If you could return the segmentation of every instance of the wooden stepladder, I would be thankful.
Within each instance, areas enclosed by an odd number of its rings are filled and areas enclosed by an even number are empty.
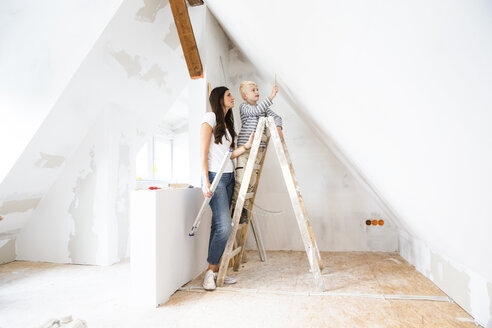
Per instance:
[[[233,216],[231,232],[222,257],[216,282],[217,286],[223,286],[224,280],[230,260],[234,259],[234,271],[238,271],[243,256],[245,243],[257,189],[257,187],[254,192],[248,193],[249,182],[253,173],[258,152],[264,130],[266,129],[272,140],[280,165],[297,221],[312,273],[318,290],[325,290],[324,282],[321,275],[322,263],[319,251],[314,236],[301,194],[299,190],[293,167],[284,141],[280,139],[275,123],[272,117],[261,117],[258,123],[253,143],[243,177],[243,180],[238,194]],[[251,199],[248,206],[248,221],[247,225],[241,232],[237,247],[233,249],[239,226],[239,222],[243,206],[247,199]],[[263,165],[264,156],[260,166],[259,174],[257,178],[259,182]],[[270,141],[267,139],[267,148]]]

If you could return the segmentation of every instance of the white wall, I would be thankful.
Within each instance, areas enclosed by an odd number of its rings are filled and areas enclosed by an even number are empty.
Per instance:
[[[206,87],[203,79],[197,80],[190,80],[182,91],[180,95],[166,114],[163,120],[159,125],[159,129],[163,129],[164,134],[173,141],[173,176],[172,183],[190,183],[190,137],[189,139],[190,131],[190,114],[200,116],[203,111],[205,106],[195,106],[196,99],[201,99],[200,95],[193,92],[193,85],[197,82],[203,93]]]
[[[295,112],[295,106],[282,89],[273,107],[283,117],[287,141],[307,207],[321,250],[363,250],[394,251],[398,249],[397,231],[392,221],[327,148]],[[269,94],[272,84],[264,79],[255,68],[230,41],[212,15],[207,10],[204,31],[207,31],[199,48],[205,70],[205,79],[212,88],[223,85],[228,86],[236,99],[235,114],[236,131],[241,127],[238,109],[241,99],[238,90],[239,83],[243,80],[257,80],[264,96]],[[264,236],[266,247],[270,249],[304,249],[283,179],[279,172],[278,162],[273,152],[269,152],[259,189],[256,211]],[[195,111],[189,118],[191,183],[196,186],[200,186],[199,149],[199,128],[203,112]],[[187,92],[183,91],[183,95],[188,94],[191,101],[197,101],[197,105],[188,104],[189,108],[203,108],[204,104],[209,108],[207,96],[203,96],[204,103],[198,103],[204,91],[202,86],[189,86]],[[365,226],[365,220],[369,218],[384,219],[386,224],[382,226]],[[186,104],[185,97],[180,97],[182,103]],[[249,241],[248,246],[254,247]]]
[[[6,263],[10,262],[15,261],[16,257],[15,248],[15,238],[13,238],[3,237],[0,241],[0,264]]]
[[[18,259],[40,261],[99,264],[111,264],[128,256],[129,193],[134,187],[136,153],[147,137],[153,134],[158,123],[165,119],[167,111],[186,109],[190,118],[189,124],[190,136],[180,136],[176,146],[186,145],[178,151],[180,159],[188,161],[190,169],[198,163],[197,142],[190,142],[193,136],[197,137],[201,118],[206,109],[205,100],[207,87],[204,79],[189,82],[187,70],[167,1],[144,2],[148,8],[154,2],[153,12],[146,11],[148,16],[155,17],[152,22],[141,20],[139,15],[144,7],[140,1],[126,1],[123,5],[82,66],[36,137],[36,144],[25,152],[24,157],[35,157],[40,148],[53,144],[60,149],[57,154],[68,151],[68,145],[77,144],[77,138],[83,138],[80,144],[61,165],[51,169],[52,176],[46,176],[42,182],[37,176],[43,167],[33,171],[28,160],[22,158],[16,166],[17,174],[10,174],[11,180],[1,186],[7,193],[17,180],[27,180],[20,172],[43,183],[34,187],[20,186],[21,190],[37,191],[38,201],[29,212],[11,213],[7,218],[17,215],[10,221],[17,228],[23,227],[17,241]],[[202,37],[206,16],[206,7],[189,9],[199,46],[205,42]],[[65,131],[67,140],[54,140],[60,133],[59,129]],[[77,119],[78,126],[59,126],[59,121],[66,124]],[[221,43],[210,36],[207,40],[212,47]],[[180,176],[185,177],[188,165],[182,165]],[[89,117],[78,117],[82,108]],[[208,67],[208,71],[213,72],[216,68]]]
[[[207,0],[207,4],[228,33],[259,70],[269,77],[276,71],[283,86],[287,86],[309,125],[327,138],[325,143],[337,146],[371,191],[383,200],[405,230],[425,243],[441,256],[483,277],[487,282],[492,282],[492,247],[488,247],[492,222],[489,218],[492,192],[491,154],[492,134],[488,128],[492,119],[490,108],[492,79],[491,4],[487,1],[444,1],[368,2],[355,0],[346,2],[320,1],[301,6],[292,1],[282,3],[253,0],[246,7],[238,1]],[[488,294],[472,302],[491,303],[492,295]],[[255,18],[255,24],[251,24],[251,17]]]
[[[43,2],[28,0],[5,0],[0,3],[0,88],[0,140],[9,140],[9,142],[3,142],[1,147],[2,159],[0,163],[0,184],[6,176],[50,111],[81,63],[87,55],[122,2],[122,0],[101,1],[66,1],[58,0]]]
[[[293,164],[309,217],[312,222],[319,249],[323,251],[398,251],[398,235],[395,225],[369,194],[333,154],[306,122],[296,113],[296,105],[280,84],[278,94],[274,100],[271,109],[282,117],[284,135]],[[254,213],[260,225],[266,249],[304,250],[295,216],[272,143],[267,153],[255,203]],[[240,130],[239,104],[243,101],[238,89],[240,82],[244,80],[252,80],[258,83],[261,99],[270,95],[274,81],[273,77],[263,77],[249,61],[237,48],[230,46],[229,61],[227,66],[231,90],[236,99],[236,131]],[[384,219],[385,225],[368,226],[364,223],[368,219]],[[247,246],[254,249],[256,247],[250,234]]]
[[[132,112],[117,108],[104,111],[65,166],[61,174],[45,195],[35,210],[32,219],[28,220],[17,239],[17,259],[21,260],[104,265],[111,264],[129,256],[128,234],[129,216],[129,191],[135,187],[135,149],[140,139],[135,128],[135,124],[142,126],[143,122]],[[113,119],[117,116],[118,120]]]
[[[444,257],[422,240],[403,232],[399,235],[400,255],[415,266],[417,270],[433,281],[436,285],[446,293],[452,296],[453,300],[474,317],[476,321],[485,327],[492,327],[492,322],[490,315],[492,307],[492,303],[488,300],[492,292],[492,283],[488,281],[481,275],[448,258]]]
[[[295,106],[282,89],[271,108],[283,117],[287,142],[301,188],[320,250],[361,250],[396,251],[398,247],[397,233],[394,225],[381,208],[372,200],[370,196],[332,154],[315,133],[295,113]],[[268,249],[290,249],[300,250],[304,249],[284,181],[279,171],[279,166],[274,152],[268,152],[259,188],[255,211],[261,226],[264,237],[265,245]],[[205,49],[201,52],[206,68],[206,80],[210,83],[212,88],[222,85],[228,86],[236,99],[235,114],[236,131],[239,132],[241,124],[238,109],[239,105],[242,101],[238,89],[240,82],[244,80],[258,81],[261,95],[265,96],[269,95],[273,84],[265,79],[256,68],[230,41],[212,15],[208,15],[205,29],[208,33],[205,40]],[[385,226],[366,226],[364,221],[369,218],[385,219]],[[251,249],[255,247],[249,238],[247,246]],[[195,164],[198,173],[200,167]]]
[[[5,219],[0,231],[10,231],[27,226],[18,237],[18,258],[22,259],[77,263],[110,264],[127,256],[128,220],[128,198],[134,182],[135,151],[163,118],[188,81],[187,69],[180,49],[168,1],[151,1],[127,0],[121,7],[77,72],[61,97],[21,157],[0,187],[0,197],[4,204],[21,204],[5,215]],[[64,158],[53,165],[47,165],[39,159],[42,152]],[[76,246],[82,253],[77,260],[68,257]],[[27,203],[26,198],[37,200]],[[37,237],[31,238],[36,230]],[[29,206],[27,210],[20,205]]]

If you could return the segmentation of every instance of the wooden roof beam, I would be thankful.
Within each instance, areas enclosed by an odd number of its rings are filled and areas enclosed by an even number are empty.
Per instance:
[[[203,78],[203,69],[201,61],[189,16],[188,9],[185,0],[169,0],[170,4],[182,48],[189,72],[191,78],[194,79]]]

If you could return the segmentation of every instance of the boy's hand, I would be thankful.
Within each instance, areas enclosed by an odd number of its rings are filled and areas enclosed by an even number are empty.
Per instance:
[[[284,141],[284,137],[283,134],[282,129],[281,127],[277,126],[278,133],[282,141],[283,139]]]
[[[250,136],[248,142],[247,141],[244,145],[247,150],[251,149],[254,138],[254,134],[255,132],[253,131]]]
[[[270,96],[269,97],[271,101],[272,101],[274,97],[275,97],[278,92],[278,86],[275,84],[273,88],[272,87],[272,92]]]

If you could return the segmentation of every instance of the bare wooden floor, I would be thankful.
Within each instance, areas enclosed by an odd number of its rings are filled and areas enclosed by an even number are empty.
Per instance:
[[[106,267],[17,262],[0,266],[0,328],[38,327],[50,318],[68,314],[86,320],[91,328],[96,327],[476,327],[472,318],[450,299],[437,287],[395,253],[346,252],[321,253],[325,266],[323,273],[327,290],[321,294],[316,291],[304,252],[268,252],[268,263],[262,263],[255,252],[250,251],[246,262],[238,273],[229,273],[238,279],[238,283],[209,293],[201,289],[201,276],[194,280],[175,293],[167,303],[154,310],[133,305],[130,293],[130,270],[128,262]]]

